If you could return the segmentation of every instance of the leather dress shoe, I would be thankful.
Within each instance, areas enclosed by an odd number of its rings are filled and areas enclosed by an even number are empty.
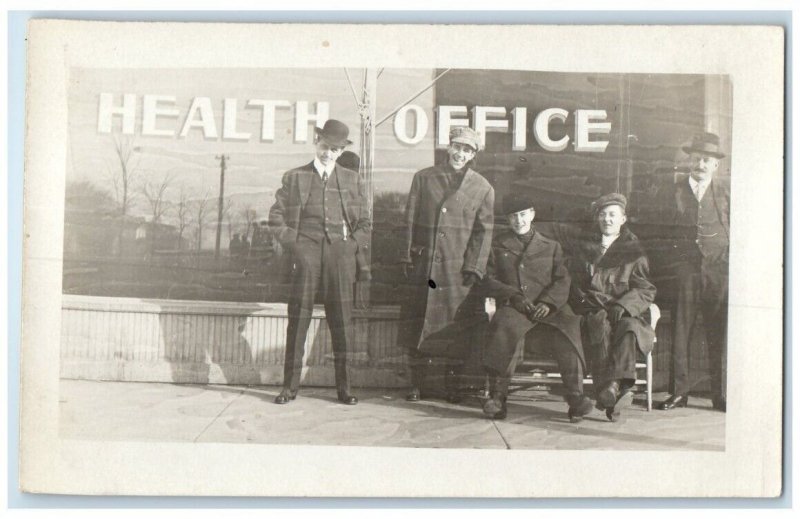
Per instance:
[[[280,392],[280,394],[274,398],[274,403],[279,404],[286,404],[295,399],[298,391],[296,391],[285,389]]]
[[[597,403],[605,409],[609,409],[615,407],[620,395],[620,386],[618,380],[610,380],[597,395]]]
[[[672,395],[666,400],[660,404],[657,409],[666,411],[671,410],[678,407],[686,407],[688,403],[688,395]]]
[[[712,399],[712,403],[713,409],[724,412],[726,412],[726,398],[722,397],[715,397]]]
[[[577,395],[569,401],[568,416],[571,423],[578,423],[582,421],[584,416],[590,413],[593,407],[592,401],[584,395]]]
[[[418,388],[412,388],[406,396],[405,399],[410,402],[417,402],[422,399],[421,392]]]
[[[506,397],[502,396],[495,396],[497,397],[490,398],[484,403],[483,408],[484,414],[493,419],[498,420],[504,420],[507,416],[507,408]]]
[[[633,393],[632,389],[628,389],[621,394],[612,408],[606,410],[606,417],[612,422],[618,422],[621,417],[621,411],[631,405],[633,401]]]
[[[358,402],[358,398],[345,392],[339,392],[337,395],[339,401],[347,405],[356,405]]]

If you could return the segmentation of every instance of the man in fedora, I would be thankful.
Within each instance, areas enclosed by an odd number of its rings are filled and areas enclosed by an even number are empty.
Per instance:
[[[322,129],[315,128],[315,157],[310,163],[284,173],[282,186],[276,193],[276,201],[270,210],[269,223],[285,251],[291,255],[291,274],[283,389],[275,399],[276,404],[285,404],[295,399],[300,381],[305,342],[315,299],[319,295],[324,303],[326,319],[331,333],[338,401],[350,405],[357,405],[357,398],[350,394],[346,357],[353,342],[352,310],[357,253],[366,247],[371,229],[362,182],[357,172],[342,167],[336,162],[346,146],[353,143],[348,139],[349,128],[339,120],[328,120]]]
[[[672,247],[671,266],[674,270],[675,289],[672,312],[672,348],[673,366],[671,396],[659,405],[659,409],[666,410],[686,406],[692,385],[689,379],[689,350],[692,332],[698,313],[702,312],[707,344],[713,407],[724,412],[726,408],[726,339],[727,327],[730,188],[726,180],[716,175],[721,159],[726,156],[720,151],[719,137],[711,133],[702,133],[695,136],[690,145],[682,148],[690,157],[690,174],[678,176],[665,202],[671,211],[667,221],[675,226],[676,234]]]

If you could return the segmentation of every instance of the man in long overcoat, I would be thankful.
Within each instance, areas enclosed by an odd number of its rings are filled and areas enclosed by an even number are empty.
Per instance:
[[[414,176],[405,211],[406,234],[401,258],[410,288],[409,296],[403,304],[399,342],[408,348],[411,359],[411,390],[406,398],[410,401],[419,400],[426,356],[464,357],[463,349],[467,347],[466,332],[478,311],[478,298],[470,295],[473,287],[484,277],[491,244],[493,222],[494,190],[487,180],[469,167],[480,147],[480,136],[469,127],[456,127],[451,132],[447,163],[419,171]]]
[[[666,220],[677,228],[677,236],[673,244],[672,266],[676,285],[672,311],[673,339],[672,348],[673,366],[671,396],[658,407],[663,410],[686,406],[692,385],[689,379],[689,350],[691,336],[698,313],[702,312],[707,344],[713,408],[726,411],[726,371],[728,300],[728,276],[730,189],[727,180],[716,176],[720,161],[725,155],[720,152],[719,136],[709,133],[702,133],[694,137],[690,146],[683,147],[683,151],[690,155],[690,175],[679,176],[665,197],[665,205],[670,209]]]
[[[494,238],[486,276],[481,286],[483,294],[495,299],[497,309],[490,323],[483,358],[483,365],[489,375],[491,395],[484,405],[484,413],[496,419],[504,419],[507,413],[506,401],[509,382],[526,342],[530,340],[547,347],[556,358],[566,391],[566,399],[569,405],[568,414],[571,421],[576,422],[592,410],[592,403],[583,393],[583,381],[585,362],[581,341],[580,318],[574,314],[567,303],[570,287],[570,277],[560,243],[537,233],[532,224],[535,216],[534,204],[526,197],[513,194],[504,198],[503,205],[511,229],[497,234]]]
[[[570,265],[573,281],[569,300],[574,310],[583,316],[584,346],[592,359],[593,378],[599,407],[605,410],[608,418],[615,422],[620,417],[622,409],[631,403],[636,377],[635,369],[637,350],[645,353],[653,350],[655,335],[652,327],[648,324],[649,308],[655,299],[656,287],[649,279],[649,264],[643,248],[635,235],[625,226],[627,201],[624,195],[617,193],[600,196],[592,205],[596,229],[580,243]]]
[[[360,250],[367,247],[371,227],[362,183],[358,173],[337,165],[336,160],[350,142],[347,125],[339,121],[329,119],[322,129],[315,128],[315,158],[310,163],[285,173],[269,215],[269,221],[276,237],[290,258],[291,274],[283,389],[274,402],[285,405],[296,397],[301,375],[305,341],[311,320],[315,299],[319,294],[324,302],[326,319],[331,333],[338,400],[349,405],[357,404],[357,398],[350,394],[346,357],[353,341],[352,309],[357,257]]]

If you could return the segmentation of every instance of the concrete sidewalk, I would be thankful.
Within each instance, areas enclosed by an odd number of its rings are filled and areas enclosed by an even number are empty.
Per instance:
[[[260,443],[448,448],[667,450],[725,450],[725,414],[712,410],[710,400],[692,397],[689,408],[647,412],[641,395],[619,423],[610,423],[602,412],[596,410],[580,423],[571,425],[566,414],[566,405],[560,397],[544,391],[533,391],[512,395],[509,401],[509,417],[502,422],[484,418],[478,399],[468,399],[461,405],[452,405],[440,400],[407,403],[403,390],[355,389],[360,401],[356,407],[338,404],[334,388],[301,388],[297,400],[287,405],[272,404],[279,387],[258,386],[190,385],[62,380],[60,386],[60,434],[61,438],[93,440]],[[655,395],[656,402],[666,396]]]

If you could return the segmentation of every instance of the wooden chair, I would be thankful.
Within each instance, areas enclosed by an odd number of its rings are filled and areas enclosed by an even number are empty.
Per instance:
[[[511,383],[515,390],[532,389],[562,383],[556,362],[548,356],[536,354],[532,355],[524,352],[521,360],[517,365],[516,374],[511,378]],[[643,386],[646,394],[647,411],[652,411],[653,375],[653,356],[651,351],[644,356],[644,362],[636,362],[636,370],[644,369],[644,379],[638,378],[635,383],[638,386]],[[649,323],[654,332],[661,317],[661,312],[657,304],[651,304],[649,308]],[[491,321],[496,309],[496,301],[492,298],[487,298],[485,302],[485,309]],[[592,379],[590,374],[584,380],[584,384],[592,384]],[[488,397],[488,384],[485,393]],[[657,340],[657,336],[654,340],[654,347]]]

